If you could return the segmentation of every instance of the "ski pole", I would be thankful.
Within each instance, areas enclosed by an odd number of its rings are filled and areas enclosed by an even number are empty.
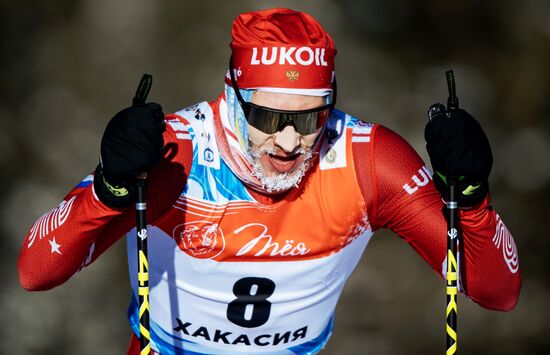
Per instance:
[[[446,211],[447,223],[447,257],[446,280],[447,284],[446,289],[446,342],[447,348],[446,355],[455,355],[457,352],[457,305],[458,283],[458,270],[457,245],[459,237],[458,226],[458,214],[457,187],[458,177],[454,176],[448,176],[445,181],[447,185],[448,198]],[[446,73],[447,84],[449,93],[447,104],[447,109],[441,104],[435,104],[430,107],[428,113],[428,117],[430,121],[436,116],[440,114],[447,114],[447,119],[450,118],[449,112],[458,109],[458,99],[456,96],[456,91],[453,71],[449,69]]]
[[[138,177],[137,190],[136,213],[136,221],[138,260],[138,288],[140,335],[140,355],[149,355],[151,350],[150,341],[149,306],[149,283],[147,249],[147,233],[146,210],[146,183],[147,173],[143,173]],[[133,106],[144,104],[152,85],[152,76],[148,74],[144,74],[139,84],[132,102]]]
[[[457,305],[458,283],[457,243],[459,238],[458,225],[457,181],[458,177],[449,177],[448,180],[447,223],[447,269],[446,276],[447,280],[446,295],[447,306],[446,307],[446,339],[447,346],[446,355],[452,355],[457,353]],[[449,94],[447,105],[447,111],[458,109],[458,100],[456,93],[454,75],[452,70],[447,70],[446,76]]]

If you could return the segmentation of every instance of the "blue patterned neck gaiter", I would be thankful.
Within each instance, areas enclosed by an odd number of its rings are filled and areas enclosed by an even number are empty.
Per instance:
[[[246,118],[232,87],[226,84],[225,87],[225,93],[228,110],[229,121],[236,135],[244,153],[247,154],[248,150],[248,124]],[[250,101],[254,90],[239,89],[244,100],[248,102]]]

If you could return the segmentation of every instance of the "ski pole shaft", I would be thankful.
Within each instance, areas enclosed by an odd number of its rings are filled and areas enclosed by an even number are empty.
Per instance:
[[[138,177],[137,190],[136,213],[136,220],[138,260],[138,289],[140,332],[140,355],[149,355],[151,350],[150,340],[149,303],[149,280],[148,269],[147,242],[146,200],[146,182],[147,174],[143,173]],[[148,94],[152,85],[152,76],[148,74],[144,74],[139,84],[132,102],[133,105],[144,104]]]
[[[140,355],[149,355],[150,351],[150,336],[149,313],[149,285],[147,243],[146,201],[146,182],[145,178],[138,179],[138,198],[136,204],[137,225],[138,263],[138,287],[139,309],[140,331]]]
[[[447,346],[446,355],[452,355],[457,354],[457,305],[458,283],[458,260],[457,256],[458,228],[458,222],[457,181],[457,177],[448,177],[448,184],[447,219],[447,264],[446,277],[447,281],[446,292],[446,344]],[[448,70],[446,75],[449,92],[448,105],[447,109],[450,110],[458,109],[458,99],[456,95],[454,76],[452,70]]]
[[[457,314],[458,274],[457,251],[458,228],[457,230],[458,218],[456,196],[456,181],[453,179],[449,179],[449,200],[447,203],[448,218],[447,239],[447,269],[446,276],[447,280],[446,295],[446,313],[447,355],[452,355],[457,353]]]

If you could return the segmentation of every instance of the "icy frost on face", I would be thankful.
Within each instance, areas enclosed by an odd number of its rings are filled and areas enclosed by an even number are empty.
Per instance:
[[[290,172],[280,173],[273,173],[270,177],[265,173],[260,160],[263,155],[270,154],[275,154],[277,151],[275,147],[271,145],[267,145],[256,148],[250,148],[249,153],[253,167],[253,175],[260,180],[264,189],[268,192],[280,192],[285,191],[293,187],[297,187],[301,181],[308,169],[311,167],[314,154],[311,149],[304,148],[300,148],[294,153],[301,154],[304,160],[297,168]]]

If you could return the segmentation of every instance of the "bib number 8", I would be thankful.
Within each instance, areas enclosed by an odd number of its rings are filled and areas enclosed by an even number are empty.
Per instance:
[[[271,304],[267,299],[274,293],[275,287],[275,283],[271,280],[266,278],[250,277],[246,277],[236,281],[233,287],[233,292],[237,298],[228,304],[227,313],[228,320],[237,325],[248,328],[252,328],[260,326],[266,323],[270,316]]]

